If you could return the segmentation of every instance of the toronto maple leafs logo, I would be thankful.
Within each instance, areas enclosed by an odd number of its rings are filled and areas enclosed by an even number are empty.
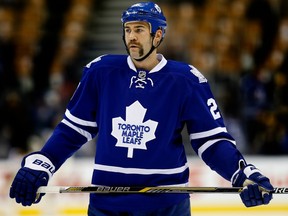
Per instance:
[[[147,110],[141,105],[139,101],[135,101],[135,102],[126,108],[126,121],[121,118],[122,117],[117,117],[112,119],[112,130],[111,135],[117,139],[116,147],[123,147],[128,149],[127,158],[133,158],[134,149],[148,150],[147,149],[146,143],[156,138],[155,133],[158,123],[158,122],[152,120],[148,120],[143,122]]]

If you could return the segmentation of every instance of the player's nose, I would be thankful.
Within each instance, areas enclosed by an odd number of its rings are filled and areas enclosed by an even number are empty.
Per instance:
[[[129,40],[132,41],[137,39],[136,35],[132,30],[128,35]]]

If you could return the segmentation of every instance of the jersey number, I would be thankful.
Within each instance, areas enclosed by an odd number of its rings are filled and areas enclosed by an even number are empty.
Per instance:
[[[210,111],[212,115],[215,120],[221,117],[220,112],[216,110],[218,109],[216,102],[213,98],[209,98],[207,101],[207,105],[210,107]]]

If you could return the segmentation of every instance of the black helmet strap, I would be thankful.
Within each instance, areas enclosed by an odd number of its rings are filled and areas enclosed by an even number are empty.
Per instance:
[[[140,62],[141,61],[142,61],[148,57],[161,43],[162,42],[163,38],[161,39],[157,46],[155,46],[153,45],[153,41],[155,37],[155,34],[153,33],[151,33],[152,41],[152,45],[150,50],[146,55],[139,59],[135,59],[135,58],[133,59]],[[125,37],[124,28],[123,30],[123,36],[122,38],[124,42],[127,53],[129,54],[129,50],[125,41]]]

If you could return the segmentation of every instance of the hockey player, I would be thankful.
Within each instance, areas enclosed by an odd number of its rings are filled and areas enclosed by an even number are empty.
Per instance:
[[[181,131],[186,123],[192,147],[201,159],[212,169],[235,186],[246,186],[240,196],[247,207],[270,203],[273,187],[268,179],[253,165],[247,164],[243,156],[236,148],[235,141],[227,131],[220,111],[212,94],[207,80],[194,66],[187,64],[165,59],[163,55],[157,53],[157,48],[161,43],[165,35],[166,25],[166,20],[159,6],[151,2],[133,4],[122,14],[123,34],[124,43],[127,49],[128,55],[102,55],[86,65],[80,82],[68,105],[63,119],[55,129],[52,135],[40,151],[25,156],[20,169],[16,175],[10,190],[10,197],[25,206],[39,202],[44,193],[37,197],[36,192],[39,187],[47,185],[52,176],[68,158],[84,144],[98,135],[94,169],[91,183],[95,185],[112,186],[186,186],[188,182],[189,171],[181,135]],[[88,216],[108,215],[148,215],[183,216],[190,215],[189,194],[128,194],[117,195],[91,193],[88,211]]]

